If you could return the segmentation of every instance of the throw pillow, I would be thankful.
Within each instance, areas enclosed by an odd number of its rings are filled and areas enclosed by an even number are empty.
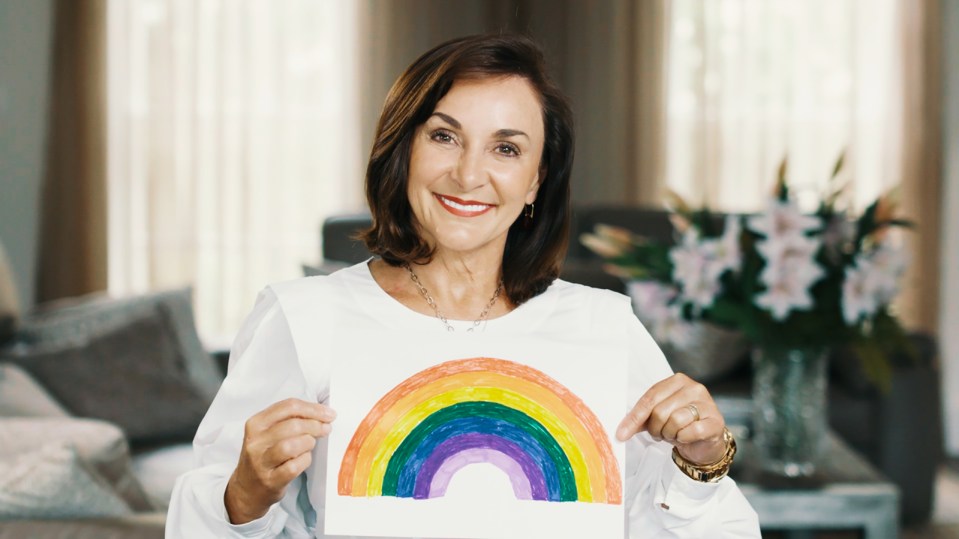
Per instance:
[[[164,311],[172,322],[173,335],[184,360],[191,381],[206,398],[213,399],[224,377],[212,357],[204,349],[197,334],[193,314],[191,288],[183,288],[143,295],[121,298],[112,298],[99,294],[59,301],[42,306],[38,312],[21,320],[17,333],[19,340],[32,348],[57,349],[69,346],[81,346],[100,335],[123,326],[132,318],[151,315],[157,309]]]
[[[17,365],[0,363],[0,417],[68,417],[69,413],[58,403],[32,378]]]
[[[92,419],[45,417],[28,418],[0,418],[0,458],[9,457],[33,451],[39,447],[56,442],[72,447],[87,468],[96,472],[129,507],[136,511],[148,511],[154,508],[134,473],[127,442],[121,430],[116,426],[106,422]]]
[[[130,514],[130,508],[91,472],[85,468],[73,449],[67,444],[56,442],[42,446],[39,450],[0,458],[0,519],[39,519],[97,517],[116,517]]]
[[[124,325],[95,338],[85,345],[56,351],[33,352],[10,357],[24,368],[74,415],[106,420],[119,426],[133,445],[191,440],[211,400],[200,393],[190,381],[175,333],[166,311],[155,308],[152,313],[128,321]]]

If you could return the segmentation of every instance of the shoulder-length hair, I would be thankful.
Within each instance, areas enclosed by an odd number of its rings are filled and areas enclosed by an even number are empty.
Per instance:
[[[532,220],[520,215],[508,231],[502,268],[504,294],[516,306],[544,291],[558,276],[568,243],[570,202],[570,177],[574,153],[572,115],[566,98],[547,74],[543,51],[530,38],[514,35],[478,35],[455,39],[436,46],[414,61],[392,86],[379,119],[366,175],[366,195],[372,216],[372,227],[361,235],[369,250],[393,265],[428,262],[433,254],[431,247],[419,236],[407,193],[407,183],[413,137],[418,127],[426,121],[456,80],[509,76],[518,76],[527,80],[535,90],[541,103],[545,140],[540,166],[540,182]]]

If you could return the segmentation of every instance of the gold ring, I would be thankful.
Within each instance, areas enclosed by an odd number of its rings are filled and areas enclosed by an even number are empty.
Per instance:
[[[693,404],[691,403],[687,405],[688,410],[689,409],[693,416],[693,421],[699,421],[701,418],[698,408]]]

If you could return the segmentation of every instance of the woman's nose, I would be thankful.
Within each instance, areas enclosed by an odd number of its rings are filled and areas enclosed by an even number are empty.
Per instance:
[[[470,191],[486,183],[486,172],[483,165],[483,156],[481,151],[470,150],[468,149],[461,152],[457,163],[453,172],[453,179],[460,187],[465,192]]]

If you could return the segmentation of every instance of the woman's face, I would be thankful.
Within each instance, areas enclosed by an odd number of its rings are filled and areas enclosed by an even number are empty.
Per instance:
[[[519,216],[525,205],[535,200],[540,178],[538,170],[544,145],[544,129],[540,104],[534,89],[523,77],[510,77],[457,81],[437,105],[432,115],[416,131],[412,145],[408,184],[408,196],[421,236],[440,253],[478,253],[501,258],[509,227]]]

